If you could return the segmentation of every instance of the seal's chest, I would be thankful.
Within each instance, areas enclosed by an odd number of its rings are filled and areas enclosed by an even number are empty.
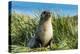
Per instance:
[[[41,33],[40,39],[41,39],[43,44],[47,44],[52,37],[53,36],[52,25],[51,23],[44,23],[43,26],[42,24],[40,28],[42,32]]]

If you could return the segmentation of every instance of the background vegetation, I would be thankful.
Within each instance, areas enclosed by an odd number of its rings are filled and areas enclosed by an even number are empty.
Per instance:
[[[75,16],[61,16],[57,14],[53,14],[52,19],[53,31],[54,35],[53,36],[53,40],[54,42],[52,47],[50,48],[51,47],[43,48],[36,48],[32,49],[27,47],[27,44],[31,37],[35,36],[35,32],[39,22],[40,17],[39,19],[39,14],[32,16],[28,15],[20,14],[13,12],[14,13],[10,14],[11,18],[10,16],[11,20],[10,19],[11,23],[9,24],[12,24],[8,27],[10,27],[9,30],[10,28],[9,33],[10,31],[9,36],[10,37],[12,38],[10,40],[8,40],[12,43],[8,45],[12,47],[8,49],[12,51],[10,52],[24,52],[39,51],[44,51],[59,50],[64,50],[73,49],[77,49],[78,47],[78,16],[77,15]]]

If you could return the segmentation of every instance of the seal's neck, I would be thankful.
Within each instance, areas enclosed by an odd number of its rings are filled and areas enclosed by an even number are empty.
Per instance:
[[[41,25],[42,24],[47,23],[45,22],[50,23],[51,23],[51,19],[53,19],[51,17],[46,20],[40,20],[39,24]]]

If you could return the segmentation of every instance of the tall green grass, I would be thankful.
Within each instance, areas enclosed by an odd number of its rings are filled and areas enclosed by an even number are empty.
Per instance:
[[[10,22],[11,26],[10,29],[11,27],[10,33],[11,31],[11,36],[8,37],[11,37],[11,45],[8,46],[11,46],[11,51],[14,52],[24,52],[37,51],[41,51],[56,50],[63,50],[67,49],[65,50],[72,49],[77,49],[78,47],[78,16],[77,15],[75,16],[61,16],[56,14],[56,17],[53,13],[52,18],[53,32],[53,40],[54,42],[52,48],[47,47],[49,48],[41,48],[31,49],[27,47],[27,45],[28,41],[32,38],[31,37],[35,36],[35,32],[37,27],[39,23],[39,19],[40,19],[38,15],[32,16],[28,15],[20,14],[13,12],[11,15],[11,24]]]

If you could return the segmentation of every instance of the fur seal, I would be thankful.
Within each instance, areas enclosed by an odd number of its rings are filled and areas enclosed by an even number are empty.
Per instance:
[[[35,34],[35,37],[30,40],[28,45],[29,45],[30,48],[45,47],[47,46],[50,45],[50,43],[53,37],[53,32],[51,20],[52,19],[51,14],[49,11],[43,11],[40,16],[40,19],[39,24],[37,30]]]

